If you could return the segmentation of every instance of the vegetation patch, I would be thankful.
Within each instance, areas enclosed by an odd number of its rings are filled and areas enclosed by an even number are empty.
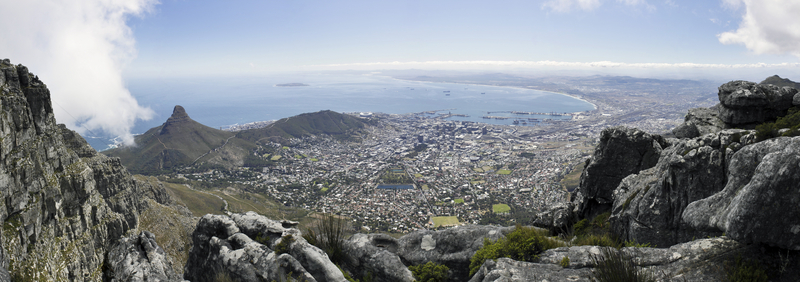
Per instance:
[[[348,223],[345,218],[339,217],[332,214],[325,214],[319,221],[309,227],[303,234],[303,238],[309,243],[316,246],[325,251],[331,261],[337,264],[341,264],[345,262],[345,256],[343,246],[346,234],[345,231],[349,229]]]
[[[574,167],[570,173],[565,176],[560,182],[563,187],[569,191],[572,191],[579,186],[580,182],[580,177],[585,167],[585,162],[581,162],[580,164]]]
[[[410,266],[409,269],[412,273],[416,281],[423,282],[443,282],[448,280],[449,276],[449,269],[447,266],[433,262],[427,262],[426,264]]]
[[[275,161],[279,160],[283,157],[280,155],[274,155],[276,156],[272,156],[270,159],[270,160]]]
[[[610,216],[610,211],[596,216],[596,217],[590,221],[588,219],[584,219],[574,224],[572,228],[572,231],[576,238],[572,245],[579,246],[587,245],[596,246],[604,246],[618,248],[622,246],[622,243],[610,232],[610,224],[608,220]]]
[[[463,204],[465,202],[463,198],[457,198],[453,201],[458,204]]]
[[[511,174],[512,171],[510,170],[505,169],[501,169],[496,172],[496,173],[500,175],[507,175]]]
[[[290,245],[295,241],[294,237],[290,234],[282,237],[280,242],[275,246],[275,248],[274,252],[278,255],[286,253],[288,253]]]
[[[656,282],[655,278],[651,273],[638,269],[631,258],[627,257],[621,252],[616,249],[609,247],[604,247],[599,255],[591,255],[595,267],[593,280],[600,282]]]
[[[507,213],[511,211],[511,208],[506,204],[494,204],[492,207],[494,213],[500,214],[501,213]]]
[[[457,216],[440,216],[436,217],[432,217],[431,221],[432,220],[434,224],[434,227],[459,225],[458,224],[460,223]]]
[[[725,263],[726,281],[731,282],[765,282],[769,280],[765,270],[758,261],[752,260],[744,260],[741,255],[738,255],[733,262],[729,261]]]
[[[480,268],[487,259],[496,259],[502,257],[507,257],[515,260],[531,262],[538,259],[540,254],[546,250],[566,246],[563,242],[547,236],[549,232],[531,227],[524,227],[518,224],[515,229],[504,238],[501,238],[494,242],[485,238],[483,247],[474,254],[470,261],[470,276],[474,275]]]
[[[761,141],[780,136],[796,136],[800,135],[800,108],[796,107],[793,107],[788,110],[787,115],[780,117],[779,116],[775,122],[764,123],[755,127],[757,141]],[[785,132],[781,133],[781,129],[786,129]]]
[[[224,202],[218,198],[212,195],[191,189],[184,185],[172,183],[163,182],[164,186],[170,194],[187,207],[191,211],[193,215],[199,217],[208,214],[222,214],[222,207],[224,207]]]

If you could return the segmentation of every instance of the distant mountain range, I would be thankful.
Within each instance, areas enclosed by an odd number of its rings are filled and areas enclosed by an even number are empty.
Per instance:
[[[281,143],[290,138],[298,138],[311,135],[327,135],[341,140],[354,138],[366,124],[366,120],[330,111],[324,111],[303,114],[279,120],[267,127],[236,132],[229,132],[216,129],[203,125],[191,119],[183,107],[178,105],[174,108],[172,116],[163,124],[135,137],[135,144],[101,152],[112,157],[119,157],[124,165],[133,173],[144,174],[156,174],[177,167],[200,163],[206,163],[226,166],[243,166],[246,159],[259,144],[272,141]]]
[[[800,89],[800,83],[797,83],[785,78],[781,78],[781,77],[777,75],[774,75],[767,78],[759,84],[771,84],[782,87],[786,86],[793,87],[799,89]]]

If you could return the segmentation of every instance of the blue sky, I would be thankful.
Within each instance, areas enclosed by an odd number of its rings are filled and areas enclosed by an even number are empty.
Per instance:
[[[609,74],[661,78],[711,78],[723,81],[738,79],[759,80],[774,73],[800,81],[800,0],[717,0],[701,1],[657,0],[411,1],[145,0],[27,0],[23,1],[0,1],[0,35],[0,56],[25,65],[49,85],[56,118],[82,134],[98,131],[119,136],[123,142],[132,143],[131,129],[137,120],[149,120],[155,113],[139,103],[127,88],[132,80],[242,76],[255,77],[301,71],[414,69],[435,70],[462,70],[538,74],[578,75]]]
[[[164,0],[149,13],[128,20],[136,41],[138,56],[128,67],[129,73],[142,75],[167,72],[241,72],[309,70],[328,65],[345,65],[337,68],[352,68],[368,63],[451,61],[532,61],[646,63],[744,64],[765,63],[770,64],[799,62],[792,54],[757,54],[740,44],[722,44],[718,38],[721,33],[736,31],[747,9],[722,1],[617,1],[581,0],[590,3],[584,10],[577,0],[566,1],[202,1]],[[460,66],[459,68],[481,68],[476,66]],[[387,65],[371,65],[378,69]],[[418,67],[409,63],[405,68]]]

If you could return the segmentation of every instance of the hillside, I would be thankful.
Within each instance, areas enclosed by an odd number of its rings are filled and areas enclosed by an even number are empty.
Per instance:
[[[783,87],[787,86],[800,89],[800,84],[797,83],[790,80],[786,78],[782,78],[778,75],[774,75],[767,78],[759,84],[772,84],[776,86]]]
[[[330,111],[307,113],[279,120],[268,127],[242,131],[236,133],[218,130],[201,124],[191,119],[183,107],[178,105],[174,108],[172,116],[163,124],[135,137],[136,146],[126,146],[102,152],[110,157],[119,157],[124,165],[133,173],[151,175],[169,171],[173,168],[199,163],[206,163],[228,167],[243,166],[246,159],[259,142],[270,139],[278,141],[290,138],[298,138],[311,135],[327,135],[340,140],[348,140],[359,134],[366,122],[358,118]]]
[[[157,173],[178,166],[193,164],[197,159],[226,144],[234,137],[234,133],[218,130],[201,124],[191,119],[183,107],[178,105],[174,109],[170,118],[160,126],[152,128],[143,134],[135,137],[136,146],[126,146],[102,152],[110,157],[119,157],[124,165],[133,173],[150,174]],[[237,144],[245,147],[249,144]]]
[[[242,139],[257,142],[273,137],[290,138],[300,138],[304,136],[323,134],[333,137],[340,140],[347,140],[353,138],[353,135],[358,133],[360,129],[364,128],[368,121],[328,110],[311,113],[307,113],[279,120],[268,127],[241,131],[236,136]]]

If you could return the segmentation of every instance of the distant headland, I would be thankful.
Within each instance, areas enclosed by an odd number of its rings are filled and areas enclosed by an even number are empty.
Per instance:
[[[296,87],[305,86],[309,86],[308,84],[300,83],[286,83],[284,84],[277,84],[274,86],[279,87]]]

